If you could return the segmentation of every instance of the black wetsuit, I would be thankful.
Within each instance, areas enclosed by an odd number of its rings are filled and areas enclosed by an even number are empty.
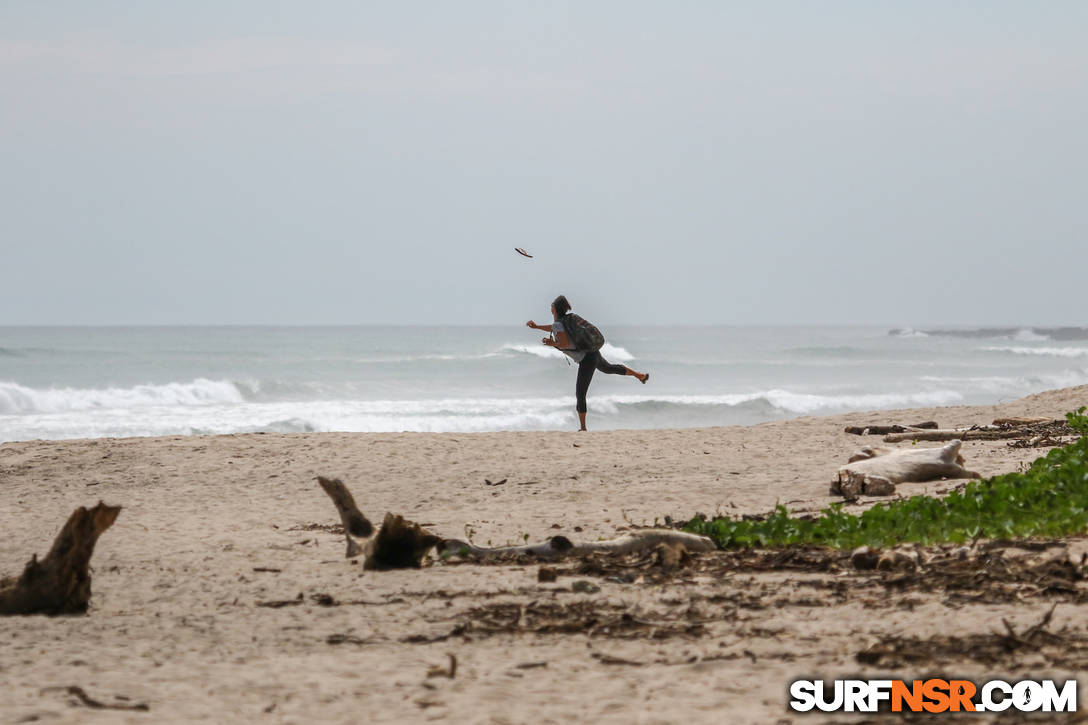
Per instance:
[[[578,365],[576,388],[576,396],[577,400],[576,409],[579,413],[587,413],[586,395],[595,370],[599,370],[604,373],[610,374],[623,375],[627,374],[627,369],[624,365],[608,363],[601,355],[599,351],[587,352]]]

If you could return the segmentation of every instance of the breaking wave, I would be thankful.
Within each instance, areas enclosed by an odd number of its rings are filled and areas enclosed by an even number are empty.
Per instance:
[[[1009,346],[991,346],[980,348],[984,351],[1008,353],[1018,355],[1025,355],[1051,357],[1070,358],[1088,357],[1088,348],[1076,347],[1031,347]]]
[[[545,346],[541,344],[525,344],[507,343],[501,347],[499,351],[491,355],[508,355],[512,354],[523,355],[530,355],[543,358],[560,359],[567,357],[564,353],[554,348]],[[601,349],[602,356],[610,362],[626,362],[634,360],[634,356],[623,347],[615,346],[606,342]]]
[[[39,395],[33,404],[39,409],[29,413],[26,399],[18,401],[22,414],[0,416],[0,440],[52,439],[241,433],[372,432],[477,432],[575,429],[576,421],[572,397],[534,398],[458,398],[415,400],[332,400],[265,402],[244,401],[233,384],[196,380],[184,394],[178,386],[138,386],[128,391],[80,391],[50,398]],[[952,390],[897,394],[818,395],[775,389],[757,392],[725,395],[590,396],[590,412],[597,428],[682,428],[748,424],[800,415],[886,408],[939,406],[960,402],[963,396]],[[126,407],[105,407],[124,402]],[[12,407],[9,396],[3,404]]]
[[[931,336],[928,333],[916,330],[908,327],[909,328],[896,328],[889,331],[889,336],[908,338],[922,338]]]
[[[54,413],[103,409],[123,409],[168,406],[193,406],[220,403],[242,403],[244,398],[238,386],[228,381],[215,381],[201,378],[188,383],[147,384],[126,388],[108,388],[96,389],[62,388],[36,389],[23,386],[13,382],[0,382],[0,415],[39,413]]]
[[[906,337],[931,336],[971,339],[994,339],[1026,342],[1035,341],[1073,341],[1088,340],[1088,328],[1082,327],[994,327],[990,328],[939,329],[919,331],[908,328],[896,328],[888,331],[888,335]]]

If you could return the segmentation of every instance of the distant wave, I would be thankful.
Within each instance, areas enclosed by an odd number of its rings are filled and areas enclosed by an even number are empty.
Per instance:
[[[1009,353],[1019,355],[1071,358],[1088,357],[1088,348],[1076,347],[1031,347],[1009,346],[991,346],[981,348],[982,351]]]
[[[959,389],[1019,397],[1032,391],[1058,389],[1088,384],[1088,369],[1072,369],[1054,373],[1023,376],[963,376],[929,375],[919,378],[922,382],[947,386],[955,386]]]
[[[808,414],[826,411],[883,409],[899,407],[929,407],[955,404],[963,400],[961,392],[950,390],[942,390],[911,393],[888,393],[829,395],[801,393],[780,389],[764,391],[744,394],[676,396],[610,396],[600,399],[601,404],[617,406],[628,405],[650,407],[657,405],[690,406],[718,406],[731,407],[756,405],[791,414]]]
[[[948,329],[936,329],[917,331],[910,328],[895,328],[889,331],[888,335],[905,337],[926,336],[936,336],[973,339],[1001,339],[1026,342],[1031,341],[1075,341],[1088,340],[1088,327],[986,327],[982,328]]]
[[[524,355],[531,355],[536,357],[557,359],[565,357],[564,353],[554,348],[537,343],[506,343],[488,352],[478,353],[429,353],[411,356],[372,357],[366,358],[346,358],[346,361],[362,364],[399,364],[426,361],[462,361],[483,360],[493,358],[506,358]],[[607,360],[623,362],[633,360],[634,356],[624,348],[605,343],[601,351]]]
[[[897,328],[890,330],[888,334],[891,336],[907,338],[929,337],[929,334],[925,332],[916,330],[908,327],[909,328]]]
[[[0,347],[0,357],[21,357],[40,356],[61,354],[64,352],[53,348],[31,347]]]
[[[23,386],[13,382],[0,382],[0,414],[54,413],[103,409],[123,409],[159,406],[191,406],[218,403],[240,403],[245,400],[238,387],[229,381],[215,381],[201,378],[188,383],[170,383],[159,385],[139,385],[128,388],[108,388],[96,389],[62,388],[36,389]]]

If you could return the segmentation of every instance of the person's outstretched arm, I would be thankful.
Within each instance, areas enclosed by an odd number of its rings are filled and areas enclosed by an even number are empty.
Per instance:
[[[552,325],[539,325],[531,320],[526,323],[526,326],[535,329],[543,331],[552,332]]]

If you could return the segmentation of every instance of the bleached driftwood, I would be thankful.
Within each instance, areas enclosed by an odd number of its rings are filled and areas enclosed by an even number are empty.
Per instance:
[[[93,509],[80,507],[73,512],[57,536],[49,553],[40,562],[34,554],[20,577],[0,580],[0,615],[46,614],[50,615],[84,613],[87,609],[91,593],[91,577],[89,571],[89,563],[99,536],[112,525],[121,510],[121,506],[108,506],[100,502]]]
[[[993,421],[994,426],[1009,427],[1035,425],[1046,423],[1061,423],[1065,421],[1044,417],[1008,417],[1004,418],[998,418]]]
[[[985,427],[981,428],[957,430],[953,429],[911,431],[903,433],[892,433],[884,436],[883,441],[890,443],[909,441],[925,441],[936,442],[956,440],[999,440],[1029,437],[1035,434],[1031,429]]]
[[[921,482],[945,478],[981,478],[979,474],[964,468],[964,458],[958,453],[963,441],[955,440],[939,448],[894,449],[879,447],[867,447],[851,456],[850,462],[840,468],[831,486],[831,493],[853,498],[861,494],[874,495],[890,495],[894,493],[896,484],[904,482]]]
[[[368,519],[359,511],[351,494],[341,480],[318,476],[318,482],[334,503],[343,524],[347,547],[345,558],[353,558],[361,555],[365,557],[364,569],[420,568],[425,554],[440,542],[441,538],[398,515],[387,513],[376,536],[362,546],[352,537],[369,538],[374,530]]]
[[[940,428],[935,421],[925,421],[916,424],[906,425],[895,424],[891,425],[851,426],[845,427],[844,432],[848,434],[861,435],[882,435],[892,433],[899,433],[908,432],[913,430],[932,429]]]
[[[477,546],[461,540],[449,539],[442,542],[438,550],[444,554],[461,554],[482,558],[495,558],[525,555],[546,559],[570,555],[576,556],[600,552],[622,554],[650,550],[660,545],[681,546],[690,552],[702,552],[715,550],[715,544],[707,537],[669,529],[644,529],[611,540],[575,543],[562,536],[555,536],[542,543],[536,544],[490,548]]]

